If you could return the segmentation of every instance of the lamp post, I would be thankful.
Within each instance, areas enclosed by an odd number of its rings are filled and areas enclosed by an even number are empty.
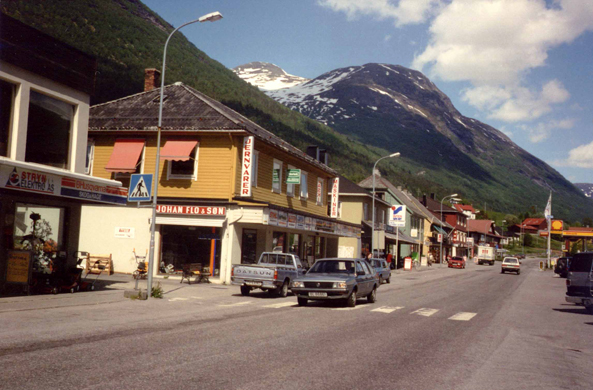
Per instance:
[[[447,198],[453,198],[459,195],[456,193],[443,197],[440,203],[441,204],[440,211],[440,217],[441,229],[443,226],[443,201]],[[444,240],[444,235],[442,235],[442,238],[440,244],[440,253],[439,251],[440,257],[440,267],[442,267],[443,261],[442,244]]]
[[[373,194],[372,201],[372,211],[371,209],[372,217],[372,236],[371,249],[371,253],[374,254],[375,242],[375,170],[378,163],[380,161],[387,158],[392,158],[400,156],[400,152],[396,152],[387,156],[382,157],[377,160],[374,164],[372,175],[372,185],[373,189],[372,196]]]
[[[166,65],[166,56],[168,44],[173,34],[183,27],[198,22],[213,22],[222,19],[222,15],[218,12],[214,12],[205,15],[195,20],[183,24],[172,31],[169,35],[164,46],[161,80],[160,96],[158,118],[155,171],[153,182],[152,212],[150,242],[147,284],[147,299],[150,298],[152,290],[152,275],[154,264],[155,241],[156,219],[157,200],[158,190],[158,182],[160,163],[160,147],[161,139],[162,113],[164,93],[164,88]]]
[[[505,227],[506,225],[506,220],[502,220],[501,223],[502,221],[502,229],[503,235],[503,239],[506,243]]]

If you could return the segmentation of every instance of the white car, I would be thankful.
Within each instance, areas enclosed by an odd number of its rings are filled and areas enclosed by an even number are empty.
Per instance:
[[[520,273],[520,262],[518,258],[514,257],[505,257],[502,262],[501,269],[501,273],[510,272],[515,272],[518,276]]]

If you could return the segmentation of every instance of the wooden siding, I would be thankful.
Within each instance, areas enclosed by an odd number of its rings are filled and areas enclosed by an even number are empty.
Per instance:
[[[166,180],[168,162],[162,160],[159,169],[159,191],[158,196],[169,197],[196,198],[229,199],[232,192],[232,178],[234,170],[234,149],[228,136],[197,136],[199,143],[197,159],[198,161],[197,180],[183,179],[174,179]],[[104,169],[112,153],[116,138],[142,138],[138,137],[92,136],[95,142],[95,148],[93,166],[93,176],[111,179],[113,175]],[[156,137],[151,137],[146,140],[145,160],[142,173],[154,173],[156,154]],[[165,144],[167,137],[163,135],[161,146]],[[127,187],[128,181],[122,180],[123,184]],[[170,138],[181,139],[178,137],[168,137]]]

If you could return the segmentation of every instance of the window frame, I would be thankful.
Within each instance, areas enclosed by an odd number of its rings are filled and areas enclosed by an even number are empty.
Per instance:
[[[11,141],[12,129],[14,120],[16,101],[16,96],[18,92],[20,85],[11,80],[6,80],[0,77],[0,81],[9,85],[11,89],[10,102],[6,110],[7,112],[7,117],[2,120],[7,120],[6,127],[6,150],[4,155],[0,149],[0,156],[10,157],[11,153]]]
[[[295,197],[295,192],[296,186],[297,185],[293,184],[286,183],[286,195],[289,197]],[[292,169],[297,169],[297,168],[291,165],[287,165],[287,173],[286,177],[288,178],[288,171]]]
[[[193,172],[192,174],[180,174],[172,173],[173,165],[174,160],[167,160],[167,180],[175,179],[176,180],[185,180],[198,181],[198,163],[199,157],[200,141],[197,141],[196,145],[190,154],[190,160],[193,160],[194,163]],[[193,153],[194,157],[191,157]]]
[[[309,196],[308,185],[308,172],[301,170],[300,177],[301,184],[299,186],[299,191],[300,199],[303,200],[308,200]],[[305,195],[303,195],[303,184],[304,182],[305,191]]]
[[[282,193],[282,189],[283,165],[284,165],[282,161],[275,159],[273,159],[272,174],[272,187],[271,191],[275,193],[281,194]],[[278,183],[274,183],[273,178],[273,174],[276,169],[278,169],[278,173],[279,177]],[[277,184],[277,189],[276,187]]]
[[[91,138],[89,138],[87,144],[87,148],[85,156],[86,156],[85,163],[85,174],[90,175],[92,176],[95,147],[95,140]],[[88,166],[87,163],[87,159],[88,161]]]

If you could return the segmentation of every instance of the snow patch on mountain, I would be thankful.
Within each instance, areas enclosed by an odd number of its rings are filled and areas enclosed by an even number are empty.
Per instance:
[[[266,91],[292,87],[296,85],[301,84],[309,80],[305,78],[289,74],[276,65],[264,62],[252,62],[247,64],[241,65],[232,69],[241,79],[261,89]]]

